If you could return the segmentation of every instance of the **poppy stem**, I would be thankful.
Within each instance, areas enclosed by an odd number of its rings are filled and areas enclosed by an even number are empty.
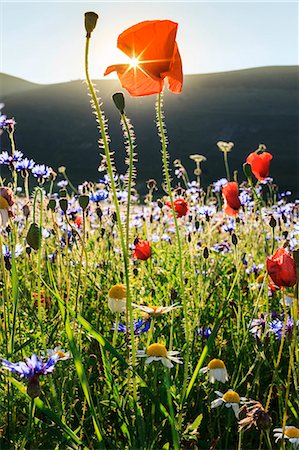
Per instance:
[[[175,227],[178,250],[179,262],[179,270],[181,293],[183,308],[185,327],[186,350],[184,356],[184,372],[182,392],[181,396],[180,413],[178,421],[179,430],[182,425],[182,417],[183,411],[182,409],[187,387],[189,358],[189,328],[187,304],[184,286],[183,263],[181,241],[177,218],[174,205],[168,166],[167,141],[164,122],[163,124],[163,110],[162,112],[163,103],[162,94],[159,92],[156,106],[157,126],[162,147],[161,152],[162,150],[163,169],[166,183],[167,191],[170,200],[171,206]]]
[[[86,40],[85,53],[85,69],[86,79],[92,100],[91,101],[92,105],[95,110],[101,136],[102,143],[105,153],[107,164],[107,171],[109,175],[116,215],[123,258],[127,297],[127,311],[129,312],[130,332],[132,352],[132,365],[134,369],[136,365],[136,354],[134,334],[133,311],[130,293],[129,265],[128,260],[128,254],[126,245],[124,235],[120,213],[120,209],[117,196],[116,186],[114,178],[114,168],[112,163],[111,154],[109,147],[109,139],[105,124],[105,120],[100,105],[100,100],[97,96],[89,75],[89,48],[90,38],[87,34]],[[136,377],[133,375],[133,397],[136,402],[137,400],[137,384]]]
[[[228,161],[227,151],[225,151],[223,152],[224,156],[224,162],[226,171],[227,179],[229,182],[230,180],[230,175]]]

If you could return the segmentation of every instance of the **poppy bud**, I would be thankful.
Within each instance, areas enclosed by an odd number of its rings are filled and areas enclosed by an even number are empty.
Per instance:
[[[151,250],[149,241],[138,241],[133,252],[133,257],[140,260],[147,260],[151,255]]]
[[[116,107],[122,116],[124,114],[125,104],[125,100],[124,96],[122,92],[116,92],[118,93],[114,93],[112,96],[113,101]]]
[[[234,245],[236,246],[238,242],[238,239],[235,233],[234,234],[233,232],[231,237],[233,245]]]
[[[28,205],[27,204],[22,207],[23,213],[26,219],[28,218],[30,214],[30,210]]]
[[[272,228],[275,228],[277,224],[277,222],[273,216],[272,215],[269,222],[269,226]]]
[[[26,252],[29,256],[31,254],[31,250],[32,251],[30,246],[27,246],[26,248]]]
[[[111,216],[111,219],[113,223],[116,223],[117,221],[117,216],[116,212],[113,212]]]
[[[295,262],[291,255],[283,248],[279,248],[272,256],[267,258],[267,269],[268,273],[272,280],[277,286],[282,287],[291,287],[295,285],[297,279]]]
[[[87,195],[80,195],[79,198],[79,203],[80,207],[84,210],[86,209],[89,203],[89,196]]]
[[[68,202],[67,198],[61,198],[59,200],[59,204],[61,209],[65,214],[68,208]]]
[[[171,300],[173,301],[177,299],[178,298],[178,294],[176,290],[173,288],[172,287],[170,294]]]
[[[29,379],[27,386],[27,393],[32,399],[40,396],[41,392],[40,382],[39,381],[39,377],[35,375]]]
[[[9,257],[4,257],[4,263],[6,270],[10,271],[12,267],[11,264]]]
[[[205,247],[203,251],[203,255],[204,259],[208,259],[209,255],[209,251],[207,247]]]
[[[35,223],[32,223],[29,228],[26,238],[26,240],[29,246],[35,250],[37,250],[40,248],[41,240],[40,230],[39,226]]]
[[[103,215],[102,209],[99,207],[96,208],[96,213],[99,219],[101,219]]]
[[[98,19],[98,15],[96,13],[92,12],[86,12],[85,15],[85,28],[87,33],[86,37],[89,38],[90,38],[91,34],[95,28]]]
[[[243,171],[247,179],[252,178],[253,173],[252,172],[251,165],[247,162],[243,164]]]
[[[47,208],[49,210],[55,211],[56,205],[56,200],[52,198],[53,199],[50,199],[48,203]]]

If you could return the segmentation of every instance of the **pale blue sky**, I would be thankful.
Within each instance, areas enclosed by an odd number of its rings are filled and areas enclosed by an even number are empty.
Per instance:
[[[96,1],[72,2],[40,1],[36,2],[0,0],[1,22],[0,63],[0,71],[32,81],[42,83],[51,83],[85,78],[83,64],[85,37],[83,17],[85,11],[93,10],[101,16],[92,38],[91,49],[91,73],[93,78],[101,78],[107,66],[114,63],[127,62],[127,57],[116,48],[117,37],[123,30],[143,20],[169,19],[179,23],[177,39],[183,62],[184,73],[206,73],[273,65],[298,65],[298,2],[292,2],[174,2],[146,1],[132,2],[123,1],[115,2],[100,2]]]

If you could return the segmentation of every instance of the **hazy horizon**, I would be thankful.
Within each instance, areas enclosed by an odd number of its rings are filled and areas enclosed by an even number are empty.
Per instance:
[[[40,84],[52,84],[84,78],[84,49],[85,45],[84,12],[92,10],[98,13],[100,18],[92,37],[90,48],[90,71],[92,79],[101,79],[107,66],[116,63],[127,63],[128,59],[116,46],[118,35],[127,28],[144,20],[158,20],[169,19],[178,23],[177,40],[183,63],[184,74],[199,74],[216,73],[261,67],[298,65],[298,4],[293,2],[168,2],[132,2],[128,1],[108,2],[89,1],[85,2],[64,1],[62,2],[1,0],[0,5],[0,71]],[[115,74],[106,78],[113,79]]]

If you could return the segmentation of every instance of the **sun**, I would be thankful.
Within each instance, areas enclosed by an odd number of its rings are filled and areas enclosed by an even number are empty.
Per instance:
[[[131,59],[130,66],[132,68],[137,68],[139,63],[139,62],[138,58],[134,57]]]

